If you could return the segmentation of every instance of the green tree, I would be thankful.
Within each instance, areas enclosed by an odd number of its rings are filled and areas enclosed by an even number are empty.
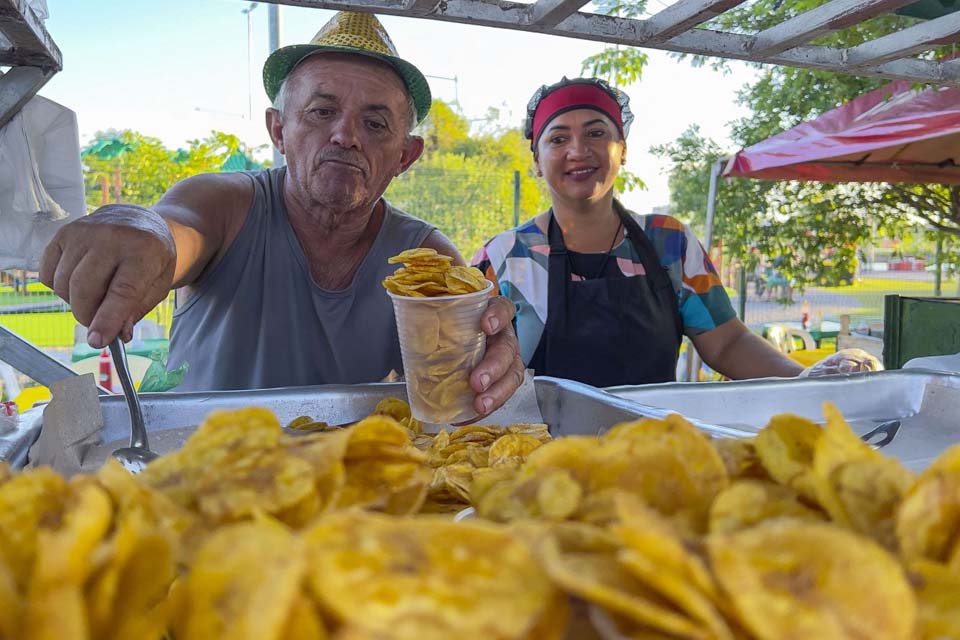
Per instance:
[[[641,80],[643,69],[649,60],[647,54],[636,48],[615,46],[606,48],[601,52],[585,59],[581,66],[581,74],[601,78],[615,86],[625,86]],[[643,15],[647,4],[646,0],[594,0],[595,13],[628,18],[638,18]]]
[[[728,252],[751,265],[761,254],[781,258],[779,267],[799,285],[835,280],[849,271],[855,259],[857,246],[877,232],[893,236],[921,222],[945,231],[960,233],[960,193],[939,185],[833,184],[810,182],[778,182],[736,179],[718,184],[715,238],[722,239]],[[750,108],[751,114],[731,124],[731,135],[736,147],[745,147],[797,125],[886,83],[882,80],[778,66],[763,67],[757,80],[739,90],[738,102]],[[656,148],[652,152],[673,161],[670,179],[672,208],[680,217],[702,224],[706,207],[710,168],[717,158],[732,154],[735,149],[723,149],[713,141],[704,139],[694,126],[671,144]],[[821,5],[828,0],[760,0],[746,3],[711,20],[703,27],[743,33],[755,33]],[[864,23],[819,38],[814,44],[848,47],[907,26],[915,19],[885,14]],[[604,53],[639,65],[646,60],[638,50],[617,48]],[[689,56],[694,65],[712,64],[717,69],[725,68],[727,61]]]
[[[879,228],[895,236],[909,221],[886,210],[869,206],[865,201],[865,193],[878,190],[878,185],[840,184],[788,181],[781,182],[743,179],[720,180],[717,185],[714,238],[722,241],[727,254],[740,260],[749,271],[755,268],[761,256],[777,260],[779,270],[792,278],[801,290],[805,284],[848,284],[855,269],[858,247]],[[715,141],[704,138],[694,125],[673,143],[651,149],[655,154],[670,159],[673,165],[670,173],[671,211],[680,218],[690,221],[701,234],[705,216],[710,170],[715,161],[727,155]]]
[[[469,123],[463,115],[446,103],[434,101],[430,114],[419,130],[426,143],[424,154],[409,170],[391,183],[386,196],[391,203],[435,225],[448,236],[468,259],[488,240],[498,233],[514,226],[514,170],[520,174],[519,221],[524,221],[549,207],[549,200],[544,185],[533,174],[529,145],[519,128],[488,127],[483,133],[471,134]]]
[[[692,125],[673,143],[651,148],[652,153],[670,160],[672,164],[669,179],[671,213],[691,225],[702,239],[704,231],[710,171],[713,165],[727,154],[715,141],[703,137],[698,126]],[[717,200],[714,239],[722,239],[727,254],[744,258],[752,270],[760,254],[752,250],[767,227],[764,217],[756,215],[734,215],[741,212],[755,212],[766,207],[765,196],[771,183],[755,182],[745,186],[719,179],[717,186]]]
[[[229,157],[239,153],[251,158],[256,150],[246,146],[234,135],[215,131],[203,139],[188,141],[186,149],[170,150],[160,140],[131,130],[97,132],[82,155],[83,160],[87,207],[95,208],[106,202],[125,202],[146,206],[156,203],[165,191],[177,181],[196,174],[219,171]]]
[[[470,154],[470,131],[469,122],[461,115],[456,112],[453,107],[440,100],[434,100],[428,118],[421,124],[419,134],[424,138],[425,148],[424,152],[427,156],[440,152],[450,152],[466,155]]]
[[[641,81],[643,69],[648,62],[648,55],[638,48],[615,46],[606,48],[599,53],[585,59],[581,65],[581,74],[586,77],[598,77],[617,87],[625,86]],[[637,18],[643,15],[647,4],[647,0],[594,0],[595,13],[628,18]],[[636,189],[645,190],[646,186],[641,177],[622,168],[615,184],[616,193],[624,193]]]
[[[954,233],[960,233],[960,212],[950,189],[941,185],[911,185],[880,183],[860,183],[780,182],[734,179],[722,195],[727,202],[717,208],[728,223],[749,228],[759,220],[768,224],[755,243],[768,256],[782,255],[781,268],[802,288],[805,283],[836,282],[830,276],[831,271],[840,273],[843,280],[854,259],[856,248],[871,240],[878,231],[892,238],[921,223]],[[883,85],[886,81],[783,67],[772,67],[764,70],[759,78],[739,92],[738,101],[751,109],[752,114],[733,123],[731,136],[738,146],[747,147],[810,119]],[[770,244],[784,245],[785,253],[771,252]],[[823,258],[827,254],[835,256],[843,267]],[[753,208],[740,208],[738,202],[749,201]],[[762,196],[760,200],[745,198],[746,193]],[[704,180],[699,187],[706,194],[706,184]],[[742,192],[735,197],[730,190]]]

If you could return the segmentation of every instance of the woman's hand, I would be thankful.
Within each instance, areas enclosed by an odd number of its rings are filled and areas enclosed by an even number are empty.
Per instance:
[[[805,369],[800,373],[800,377],[816,377],[828,375],[883,370],[882,363],[875,357],[861,349],[843,349],[825,358]]]

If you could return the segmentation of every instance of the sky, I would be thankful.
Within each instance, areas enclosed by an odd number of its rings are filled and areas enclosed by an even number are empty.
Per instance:
[[[261,70],[268,53],[268,5],[260,2],[249,14],[251,33],[248,46],[248,16],[242,12],[253,3],[236,0],[49,0],[46,27],[62,52],[64,68],[41,90],[41,94],[77,112],[82,146],[100,129],[130,129],[158,138],[173,148],[217,130],[235,134],[250,146],[269,145],[263,114],[269,103],[262,86]],[[602,43],[515,31],[393,16],[380,16],[400,55],[417,66],[427,77],[435,98],[459,103],[462,112],[480,126],[490,107],[497,107],[505,124],[520,125],[528,99],[538,86],[581,75],[581,61],[603,49]],[[642,214],[669,202],[668,163],[649,153],[649,147],[674,141],[690,124],[699,124],[703,133],[730,148],[727,124],[749,112],[735,103],[736,91],[757,73],[739,62],[731,62],[729,74],[696,67],[658,51],[648,50],[650,60],[640,81],[626,88],[636,117],[628,142],[628,169],[643,178],[648,189],[623,195],[626,206]],[[281,46],[308,42],[334,12],[324,10],[281,6]],[[673,0],[649,0],[648,9],[655,12]]]

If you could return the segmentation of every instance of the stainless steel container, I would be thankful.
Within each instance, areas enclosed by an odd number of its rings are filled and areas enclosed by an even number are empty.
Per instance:
[[[889,371],[798,379],[771,379],[710,383],[671,383],[651,385],[611,387],[606,391],[631,402],[676,412],[714,426],[755,433],[765,426],[772,416],[781,413],[793,413],[818,422],[823,422],[822,404],[827,401],[836,405],[859,435],[864,435],[882,423],[899,420],[901,425],[892,441],[882,449],[884,453],[898,458],[909,468],[920,470],[947,447],[960,443],[960,375],[920,370]]]
[[[406,398],[405,385],[397,382],[355,385],[330,385],[266,390],[144,394],[140,396],[152,450],[162,453],[179,448],[192,431],[210,411],[259,406],[275,411],[282,425],[303,414],[331,424],[343,424],[358,420],[370,414],[381,399],[388,397]],[[638,405],[584,384],[556,378],[540,377],[534,380],[537,403],[543,419],[555,437],[570,435],[594,435],[619,422],[644,417],[662,417],[667,411]],[[0,458],[19,468],[25,463],[27,452],[42,427],[42,409],[38,408],[24,414],[20,430],[9,438],[0,440]],[[100,405],[103,416],[102,443],[122,442],[129,438],[129,416],[123,396],[101,396]],[[749,434],[741,430],[698,424],[705,431],[718,436],[741,437]]]

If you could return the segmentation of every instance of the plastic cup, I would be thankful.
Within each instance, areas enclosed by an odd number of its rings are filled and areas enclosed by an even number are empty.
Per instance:
[[[433,297],[411,297],[398,295],[388,291],[394,306],[409,402],[413,417],[421,421],[436,424],[447,424],[469,420],[477,415],[473,405],[476,395],[469,383],[469,375],[484,356],[487,336],[480,327],[480,319],[489,302],[492,283],[481,291],[467,294]]]

